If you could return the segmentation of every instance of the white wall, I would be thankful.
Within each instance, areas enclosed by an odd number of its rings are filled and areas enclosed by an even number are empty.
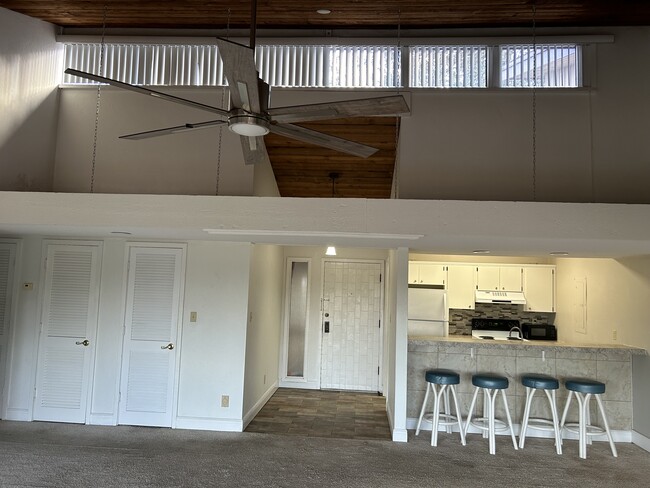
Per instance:
[[[281,246],[256,244],[252,247],[251,270],[248,310],[249,314],[246,341],[245,379],[244,388],[244,424],[248,424],[279,386],[279,362],[284,290],[284,252]]]
[[[325,256],[326,247],[313,246],[311,247],[286,247],[284,253],[285,258],[311,258],[310,271],[309,296],[308,327],[306,335],[305,382],[296,383],[284,382],[281,386],[291,386],[299,388],[307,388],[316,389],[320,388],[320,373],[321,359],[320,355],[321,335],[321,303],[323,279],[323,260],[327,258],[332,260],[343,259],[350,259],[387,260],[388,251],[379,249],[349,248],[337,248],[337,257]],[[280,375],[283,375],[285,365],[281,365]]]
[[[239,137],[227,129],[215,127],[143,140],[121,140],[120,135],[216,119],[214,114],[111,87],[102,87],[101,92],[100,120],[98,128],[95,173],[95,191],[102,193],[137,193],[160,194],[213,195],[216,190],[216,178],[219,161],[219,133],[222,129],[219,177],[219,195],[253,195],[253,167],[244,164]],[[97,92],[95,87],[61,89],[54,180],[54,190],[68,192],[88,192],[90,187]],[[211,105],[222,106],[222,88],[199,89],[193,88],[162,89],[185,98]]]
[[[187,260],[182,323],[179,328],[180,366],[176,427],[240,431],[242,427],[244,376],[244,361],[248,307],[250,244],[192,241],[187,243]],[[91,408],[88,423],[114,425],[118,422],[117,414],[124,317],[124,302],[126,270],[126,239],[104,239],[97,339],[95,353],[95,375],[92,382]],[[19,282],[34,282],[34,290],[21,290],[17,302],[16,322],[12,326],[11,359],[8,378],[6,419],[31,421],[39,335],[41,293],[43,285],[42,260],[43,239],[39,237],[23,238]],[[230,396],[230,407],[221,407],[221,395]],[[196,311],[199,319],[194,323],[189,321],[189,311]]]
[[[55,26],[5,9],[0,7],[0,115],[0,190],[51,191],[56,132],[56,116],[58,108],[58,100],[56,87],[61,74],[62,50],[55,42]]]
[[[650,256],[620,259],[557,259],[557,307],[556,322],[559,336],[562,341],[587,343],[615,343],[650,349],[650,324],[648,320],[647,305],[650,300]],[[634,358],[633,369],[634,413],[634,430],[650,438],[650,414],[647,407],[650,401],[650,390],[648,386],[648,378],[650,374],[650,361],[647,356]],[[576,332],[572,326],[573,286],[575,278],[586,278],[587,286],[587,325],[585,334]],[[617,334],[616,341],[611,335],[615,329]]]

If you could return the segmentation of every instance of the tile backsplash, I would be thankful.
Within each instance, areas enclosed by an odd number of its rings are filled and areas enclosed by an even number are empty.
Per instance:
[[[515,305],[493,304],[484,304],[476,303],[476,310],[456,309],[449,309],[449,335],[471,335],[471,318],[517,319],[522,323],[545,323],[554,324],[555,313],[531,312],[522,311],[522,306]]]

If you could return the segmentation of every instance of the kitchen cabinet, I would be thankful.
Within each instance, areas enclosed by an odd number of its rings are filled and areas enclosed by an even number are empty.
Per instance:
[[[449,264],[447,267],[447,300],[449,309],[475,309],[475,267],[472,265],[463,265]]]
[[[446,284],[447,276],[446,266],[438,263],[414,262],[409,262],[408,277],[409,275],[409,284],[438,285],[444,286]]]
[[[555,266],[523,266],[523,286],[526,299],[525,311],[536,312],[555,312]]]
[[[487,265],[476,267],[476,289],[481,290],[516,291],[523,291],[522,280],[523,267],[514,265],[508,266],[502,266]]]

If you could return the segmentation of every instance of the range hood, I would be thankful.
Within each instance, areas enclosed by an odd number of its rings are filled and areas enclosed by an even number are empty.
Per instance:
[[[524,305],[527,303],[523,292],[505,291],[477,290],[475,293],[475,302],[478,303],[507,304]]]

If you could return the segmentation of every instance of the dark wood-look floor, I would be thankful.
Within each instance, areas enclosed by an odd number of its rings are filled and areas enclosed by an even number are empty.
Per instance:
[[[318,437],[358,439],[391,440],[390,431],[387,418],[385,398],[376,394],[338,391],[327,391],[279,388],[259,413],[247,427],[246,432],[269,433]]]

